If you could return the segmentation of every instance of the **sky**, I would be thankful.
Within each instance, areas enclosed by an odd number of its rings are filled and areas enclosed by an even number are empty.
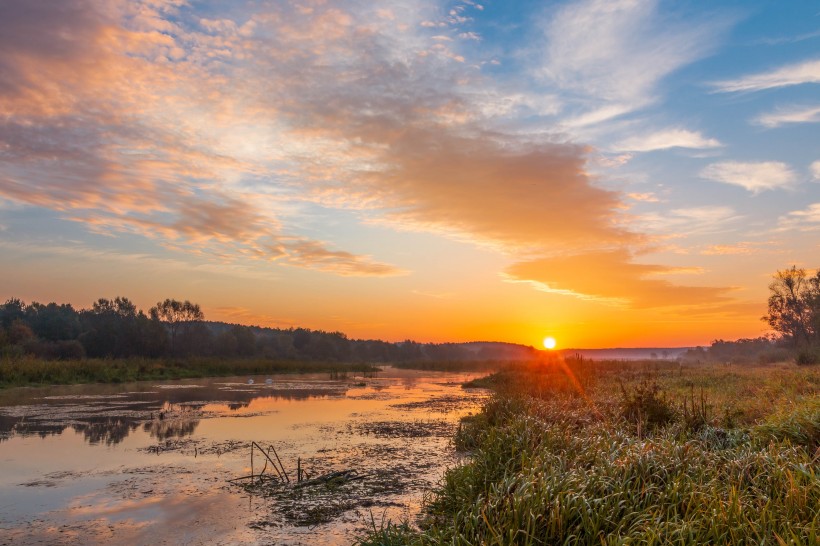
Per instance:
[[[0,299],[65,302],[86,309],[99,297],[127,296],[143,310],[168,297],[200,303],[207,319],[285,328],[301,327],[346,332],[350,337],[433,342],[492,340],[538,345],[550,335],[564,348],[689,346],[764,334],[768,285],[777,269],[820,267],[820,5],[814,2],[599,0],[565,1],[366,1],[0,0]]]

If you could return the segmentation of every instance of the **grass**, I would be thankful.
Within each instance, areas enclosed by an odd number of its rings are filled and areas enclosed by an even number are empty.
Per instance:
[[[361,539],[359,544],[486,544],[490,545],[583,544],[818,544],[820,532],[820,369],[783,365],[756,367],[712,367],[682,368],[676,365],[553,359],[534,366],[518,365],[483,380],[497,391],[479,414],[464,420],[454,439],[457,448],[472,453],[468,463],[449,470],[427,503],[420,525],[383,523]]]
[[[216,376],[255,375],[274,373],[330,373],[338,376],[352,372],[370,372],[377,369],[368,364],[301,361],[281,361],[265,359],[245,359],[201,358],[179,359],[94,359],[72,360],[45,360],[30,358],[7,358],[0,361],[0,388],[36,385],[91,383],[118,383],[145,380],[177,379]]]
[[[395,362],[391,364],[394,368],[430,371],[455,372],[486,372],[495,371],[504,366],[503,361],[493,360],[451,360],[433,361],[420,360],[416,361],[405,361]]]

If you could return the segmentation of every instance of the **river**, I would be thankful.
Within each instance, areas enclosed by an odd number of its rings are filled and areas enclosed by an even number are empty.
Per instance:
[[[446,468],[460,462],[450,442],[460,417],[476,411],[488,393],[479,389],[462,389],[460,384],[474,375],[387,369],[372,376],[329,379],[327,375],[271,376],[9,389],[0,393],[0,544],[350,544],[366,527],[388,521],[415,521],[424,494],[438,482]],[[278,477],[271,464],[264,465],[267,481],[250,480],[252,442],[256,442],[273,460],[279,459],[290,483]],[[311,478],[349,469],[354,480],[296,488],[298,466]],[[267,460],[255,447],[253,474],[258,474]]]

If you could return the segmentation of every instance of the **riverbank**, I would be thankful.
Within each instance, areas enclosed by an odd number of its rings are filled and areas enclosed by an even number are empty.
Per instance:
[[[341,378],[348,373],[375,373],[380,369],[368,363],[351,363],[236,358],[213,358],[164,359],[145,359],[141,358],[119,359],[46,360],[31,358],[0,359],[0,389],[24,386],[93,383],[120,383],[137,381],[292,373],[328,373]]]
[[[495,387],[497,393],[478,415],[465,419],[454,439],[458,448],[471,454],[470,462],[448,471],[428,503],[419,528],[407,521],[376,525],[360,544],[501,544],[704,543],[813,544],[820,538],[820,369],[784,364],[750,367],[685,367],[633,365],[609,366],[582,360],[569,360],[539,367],[519,368],[499,373],[479,383]]]

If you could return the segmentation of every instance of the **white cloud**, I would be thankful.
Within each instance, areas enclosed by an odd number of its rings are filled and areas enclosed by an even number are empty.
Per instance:
[[[788,187],[795,183],[797,178],[795,173],[785,163],[772,161],[766,162],[722,162],[709,165],[701,171],[700,176],[715,181],[740,186],[754,193],[758,193],[761,191]]]
[[[793,211],[781,217],[779,223],[781,229],[795,229],[803,231],[811,231],[820,229],[820,203],[815,203],[810,205],[804,210]]]
[[[716,91],[723,92],[756,91],[802,84],[807,83],[820,83],[820,60],[812,60],[789,65],[767,72],[758,73],[732,80],[726,80],[713,83]]]
[[[755,123],[766,127],[773,128],[792,123],[816,123],[820,122],[820,106],[814,106],[810,107],[793,107],[789,109],[779,109],[773,112],[761,115],[754,120]]]
[[[815,180],[820,180],[820,160],[816,161],[814,161],[811,165],[811,169],[812,175]]]
[[[645,135],[630,137],[613,146],[616,151],[644,152],[677,148],[708,149],[722,147],[721,141],[711,138],[706,138],[699,132],[676,128],[671,128]]]
[[[651,232],[664,233],[678,233],[695,234],[712,233],[726,230],[730,225],[738,220],[742,219],[733,208],[726,206],[704,206],[675,209],[658,213],[649,213],[641,215],[636,218],[637,223],[644,229]]]
[[[657,83],[671,73],[708,53],[725,23],[715,18],[710,21],[694,21],[685,26],[678,22],[666,19],[658,11],[657,0],[587,0],[573,3],[559,10],[545,26],[545,61],[540,71],[546,80],[582,99],[583,111],[574,113],[571,126],[598,123],[638,109],[654,102]]]

